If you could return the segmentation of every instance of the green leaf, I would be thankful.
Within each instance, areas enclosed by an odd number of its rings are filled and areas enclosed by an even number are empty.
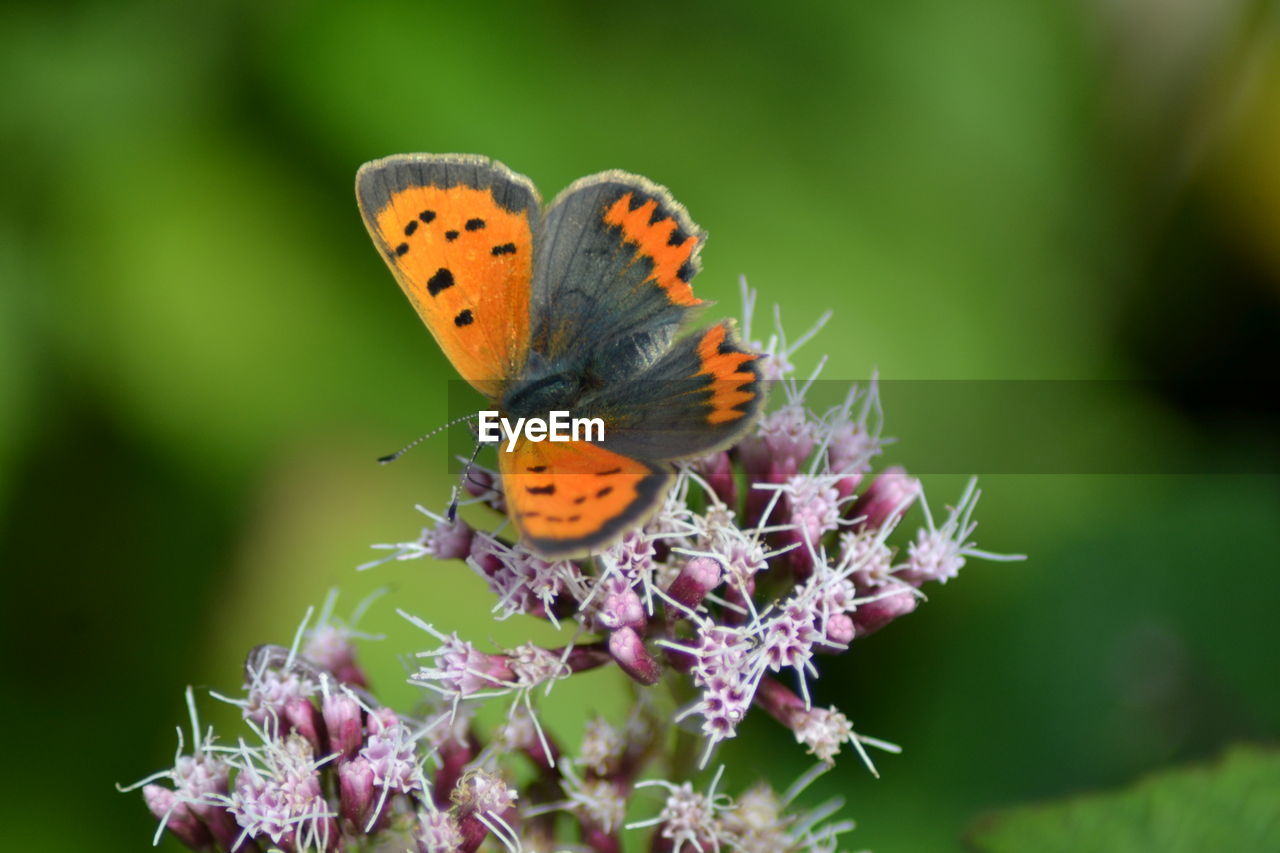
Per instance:
[[[1034,850],[1040,853],[1092,851],[1159,851],[1165,853],[1218,850],[1247,851],[1280,850],[1280,751],[1249,747],[1236,747],[1214,764],[1163,771],[1118,792],[1081,795],[1064,801],[1012,809],[985,819],[967,838],[971,849],[985,853]]]

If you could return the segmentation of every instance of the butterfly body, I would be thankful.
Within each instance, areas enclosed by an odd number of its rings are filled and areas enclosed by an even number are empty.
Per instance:
[[[641,177],[614,171],[578,180],[544,210],[532,183],[498,163],[471,155],[421,155],[394,156],[366,164],[357,175],[357,197],[369,232],[410,301],[459,373],[509,418],[543,418],[555,410],[604,420],[605,436],[600,441],[538,442],[521,439],[510,452],[499,449],[499,466],[511,517],[526,544],[548,557],[577,556],[605,546],[651,513],[669,484],[672,461],[707,453],[731,442],[746,430],[762,404],[757,356],[738,347],[727,322],[679,336],[699,302],[689,283],[699,268],[698,251],[705,236],[667,191]]]

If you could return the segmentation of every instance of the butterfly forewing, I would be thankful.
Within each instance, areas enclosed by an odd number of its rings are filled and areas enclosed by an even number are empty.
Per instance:
[[[541,204],[532,183],[499,163],[467,155],[401,155],[368,163],[357,173],[357,196],[366,226],[406,295],[460,375],[488,397],[497,397],[505,383],[520,372],[529,349],[529,319],[533,250]]]

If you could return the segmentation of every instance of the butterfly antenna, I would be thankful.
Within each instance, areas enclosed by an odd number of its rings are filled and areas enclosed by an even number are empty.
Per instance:
[[[453,420],[417,438],[396,452],[377,458],[379,463],[384,465],[394,461],[422,442],[445,430],[465,421],[473,419],[478,416],[474,413]]]
[[[459,505],[460,495],[460,491],[464,483],[469,482],[475,482],[470,480],[470,471],[477,458],[482,447],[484,446],[482,442],[477,441],[474,450],[463,471],[460,480],[460,484],[453,489],[453,495],[447,513],[447,519],[451,522],[456,520],[457,510]]]

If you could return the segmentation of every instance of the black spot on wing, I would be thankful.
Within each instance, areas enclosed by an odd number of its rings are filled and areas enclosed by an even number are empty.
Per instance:
[[[460,233],[456,230],[448,230],[443,233],[448,241],[456,240]]]
[[[446,268],[440,268],[428,281],[427,288],[430,295],[434,297],[444,290],[454,285],[454,279],[450,270]]]
[[[454,317],[455,326],[460,327],[467,326],[474,322],[474,317],[470,309],[464,309]]]
[[[494,256],[500,256],[506,254],[514,254],[517,250],[514,242],[493,246],[490,253]]]
[[[395,247],[395,254],[398,256],[402,256],[408,252],[410,247],[407,242],[403,242]]]
[[[404,234],[407,236],[411,236],[417,229],[419,224],[417,220],[410,220],[404,228]]]
[[[436,218],[436,213],[431,210],[425,210],[420,212],[418,216],[423,223],[429,223]]]
[[[526,491],[530,494],[553,495],[557,489],[553,483],[538,487],[532,486],[527,486]]]
[[[467,221],[464,226],[467,231],[476,231],[484,228],[486,224],[484,220],[480,218],[472,218]]]

